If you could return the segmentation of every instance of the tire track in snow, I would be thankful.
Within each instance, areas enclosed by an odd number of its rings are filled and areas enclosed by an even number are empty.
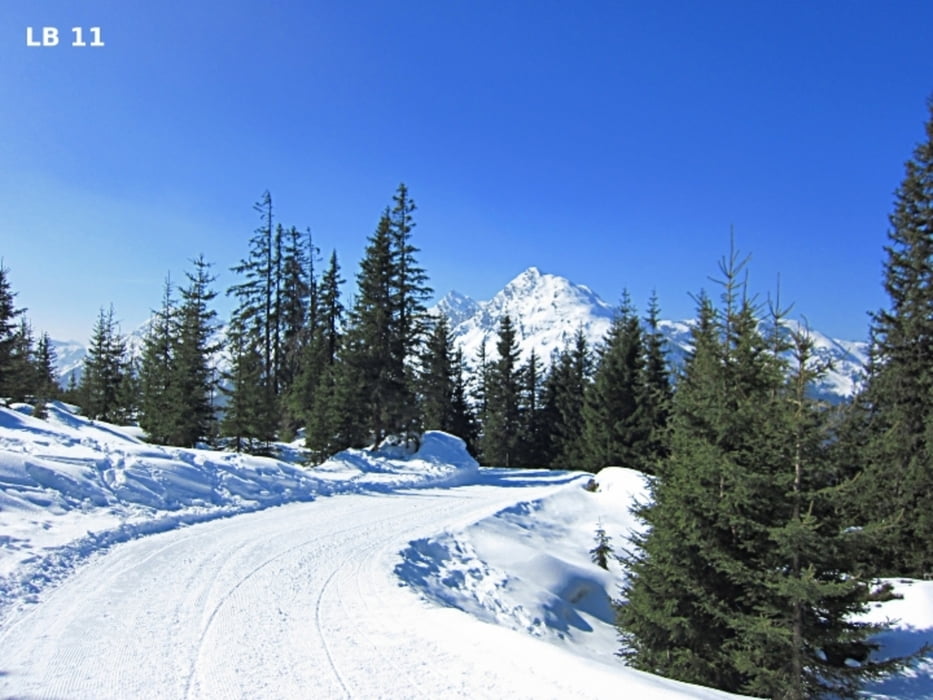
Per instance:
[[[350,529],[311,538],[295,545],[266,559],[243,575],[237,582],[222,595],[220,599],[212,608],[198,638],[193,660],[185,684],[184,697],[189,698],[193,696],[193,686],[195,678],[199,670],[199,663],[204,653],[205,645],[208,635],[213,631],[215,622],[223,608],[228,605],[239,590],[255,576],[280,560],[293,554],[297,551],[352,529]],[[344,690],[345,694],[350,695],[339,672],[334,663],[326,644],[322,630],[318,624],[318,630],[330,665],[338,682]],[[334,576],[336,569],[325,582],[325,586]],[[318,600],[318,606],[324,589],[322,588]],[[245,544],[240,547],[241,551],[247,548]]]
[[[320,590],[316,601],[315,610],[315,619],[316,627],[330,667],[343,690],[345,696],[349,698],[351,694],[347,685],[335,662],[327,640],[327,636],[321,621],[322,617],[322,602],[325,594],[331,582],[340,570],[339,566],[333,570],[327,578]]]
[[[475,696],[495,690],[516,697],[515,684],[498,670],[503,660],[487,643],[476,660],[462,658],[463,638],[451,639],[449,630],[433,627],[435,621],[450,622],[466,636],[474,631],[467,616],[440,616],[411,590],[403,588],[393,572],[394,560],[411,539],[425,537],[484,517],[527,495],[525,490],[472,486],[462,489],[337,496],[212,522],[127,543],[86,564],[32,611],[28,623],[3,630],[0,696],[50,696],[52,691],[71,698],[176,697],[370,697],[391,695],[408,697]],[[122,631],[102,619],[102,612],[121,620]]]

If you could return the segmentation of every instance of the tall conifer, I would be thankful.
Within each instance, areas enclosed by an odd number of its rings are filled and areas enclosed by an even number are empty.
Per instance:
[[[857,512],[863,519],[882,520],[881,540],[875,556],[881,574],[926,577],[933,575],[933,379],[933,195],[933,101],[931,97],[924,141],[916,146],[912,159],[906,163],[904,178],[896,193],[886,254],[884,284],[891,306],[874,314],[871,332],[872,361],[864,393],[856,403],[850,418],[855,424],[850,431],[855,443],[850,455],[854,463],[865,467]]]

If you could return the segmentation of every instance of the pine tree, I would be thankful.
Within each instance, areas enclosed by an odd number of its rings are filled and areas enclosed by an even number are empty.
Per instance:
[[[591,377],[593,361],[583,329],[578,329],[571,343],[561,351],[553,363],[544,385],[544,431],[547,437],[547,450],[549,466],[563,468],[578,467],[583,461],[582,433],[584,424],[583,411],[583,400]]]
[[[35,356],[35,368],[36,384],[33,392],[36,398],[37,415],[43,413],[45,404],[50,400],[61,398],[61,393],[56,374],[56,353],[48,333],[42,333],[37,344]]]
[[[177,305],[173,297],[173,289],[170,277],[167,277],[163,289],[162,306],[154,313],[144,339],[139,374],[140,395],[139,404],[139,424],[151,442],[162,444],[173,444],[177,434],[180,417],[178,409],[181,403],[180,388],[174,370],[177,338],[179,334]]]
[[[420,386],[421,403],[423,416],[422,421],[425,429],[451,431],[453,415],[453,398],[455,389],[454,366],[454,349],[447,318],[441,317],[436,322],[426,345],[423,359]]]
[[[389,211],[386,210],[369,242],[358,275],[358,292],[352,311],[347,337],[347,359],[353,368],[347,368],[341,394],[348,403],[343,410],[358,414],[367,435],[365,441],[377,444],[402,425],[402,401],[413,403],[411,397],[406,396],[406,380],[395,332],[395,274]],[[354,391],[353,383],[357,384],[358,391]]]
[[[650,431],[647,443],[648,453],[644,469],[654,473],[657,464],[663,461],[668,453],[667,430],[672,393],[669,371],[664,348],[666,340],[660,330],[660,308],[656,295],[653,293],[649,301],[648,314],[645,320],[647,331],[644,335],[644,372],[643,391],[641,402]]]
[[[236,297],[238,304],[233,313],[230,325],[237,327],[238,341],[246,341],[247,334],[258,344],[260,361],[261,385],[265,394],[259,403],[272,413],[268,418],[274,426],[279,424],[278,407],[278,393],[281,357],[280,316],[281,308],[279,274],[281,266],[282,226],[274,227],[271,195],[267,190],[253,208],[260,215],[260,224],[250,241],[249,256],[231,269],[243,280],[227,289],[227,295]],[[256,387],[239,384],[239,389],[256,398]],[[246,359],[246,347],[239,345],[239,356]]]
[[[340,299],[340,288],[344,281],[341,277],[336,252],[331,255],[328,269],[323,276],[316,295],[314,320],[311,329],[311,339],[304,349],[300,372],[292,394],[292,411],[297,415],[303,415],[306,429],[305,444],[316,460],[325,459],[332,451],[348,446],[338,444],[337,438],[339,419],[336,404],[337,361],[345,310]]]
[[[721,265],[724,292],[721,312],[703,295],[693,333],[693,348],[672,403],[670,455],[651,484],[652,501],[637,510],[650,529],[634,539],[635,549],[626,556],[631,575],[624,592],[628,600],[618,613],[626,655],[636,668],[730,691],[785,698],[804,698],[828,692],[852,698],[861,681],[884,673],[896,664],[866,661],[873,646],[867,638],[879,628],[850,621],[866,607],[870,582],[852,569],[848,556],[855,533],[839,517],[840,479],[830,461],[824,412],[807,398],[807,388],[816,375],[806,336],[795,338],[797,364],[790,373],[773,340],[763,337],[756,311],[739,280],[744,265],[733,252]]]
[[[906,163],[904,178],[896,194],[886,255],[884,286],[891,306],[874,314],[872,326],[872,361],[864,393],[854,405],[850,434],[857,437],[850,454],[857,465],[865,466],[859,493],[863,496],[855,511],[864,519],[882,519],[883,532],[875,557],[880,573],[921,577],[933,576],[933,401],[933,262],[933,97],[928,104],[930,115],[925,127],[926,139],[915,148],[912,159]]]
[[[282,398],[283,430],[291,436],[305,421],[303,402],[294,396],[307,349],[312,340],[317,321],[318,291],[313,267],[318,251],[312,241],[310,231],[304,236],[293,226],[285,234],[282,250],[281,316],[281,338],[282,358],[280,372],[280,394]]]
[[[217,294],[210,288],[215,278],[210,272],[211,265],[201,256],[192,261],[194,269],[186,274],[188,285],[180,291],[181,301],[178,311],[178,335],[173,367],[177,385],[179,398],[177,409],[179,415],[178,430],[174,445],[193,447],[201,440],[211,438],[215,431],[215,408],[213,404],[215,385],[213,357],[220,347],[213,339],[217,331],[216,312],[209,306]]]
[[[478,439],[479,431],[474,410],[470,402],[470,390],[468,384],[466,363],[462,352],[459,348],[454,351],[453,366],[453,392],[451,400],[450,421],[449,432],[465,440],[469,452],[475,455],[478,450]]]
[[[490,364],[486,373],[485,384],[486,409],[484,419],[481,451],[484,464],[508,467],[515,466],[519,457],[519,438],[521,427],[520,404],[520,379],[519,352],[515,330],[511,318],[507,313],[500,321],[497,345],[498,359]]]
[[[520,425],[517,449],[516,464],[525,467],[537,467],[546,466],[548,461],[544,404],[542,397],[544,376],[542,366],[536,352],[533,348],[527,361],[520,371]]]
[[[374,233],[370,238],[358,275],[358,292],[351,314],[345,341],[347,367],[343,368],[338,383],[338,396],[349,403],[342,410],[360,416],[363,431],[347,426],[348,434],[367,434],[366,440],[377,444],[391,434],[407,441],[416,439],[420,430],[415,381],[415,363],[421,352],[425,313],[424,301],[431,292],[425,285],[426,276],[413,257],[417,250],[410,242],[414,204],[401,184],[394,198],[395,208],[385,210]]]
[[[7,387],[8,397],[15,402],[24,402],[34,398],[34,392],[38,383],[38,374],[36,369],[35,352],[35,341],[29,321],[23,316],[14,334],[10,359],[10,365],[11,371]]]
[[[583,466],[593,472],[611,464],[625,466],[647,472],[652,471],[649,443],[651,436],[651,416],[647,414],[644,360],[644,347],[640,322],[627,294],[624,293],[621,308],[610,329],[605,345],[601,348],[594,378],[585,395],[583,409]]]
[[[226,385],[220,389],[229,397],[220,427],[221,435],[232,439],[234,450],[258,453],[268,452],[270,442],[275,438],[275,396],[268,384],[269,379],[264,362],[262,351],[264,333],[258,326],[244,327],[241,319],[235,319],[228,328],[227,345],[229,360],[229,370],[225,375]]]
[[[595,544],[594,548],[590,550],[591,559],[595,565],[608,571],[608,567],[609,558],[613,556],[611,544],[611,539],[606,532],[602,524],[598,522],[595,534]]]
[[[16,341],[17,319],[24,311],[16,308],[14,302],[16,294],[12,290],[8,275],[9,271],[0,260],[0,401],[9,400],[17,380],[16,373],[15,345]]]
[[[79,391],[85,413],[92,419],[115,423],[126,422],[133,415],[135,395],[133,369],[125,338],[120,334],[112,304],[107,311],[102,308],[95,324],[85,360]]]
[[[413,362],[420,356],[428,325],[426,303],[433,291],[427,284],[427,273],[417,262],[416,255],[420,250],[412,244],[412,232],[415,225],[413,217],[416,206],[404,183],[400,183],[393,197],[393,207],[390,213],[390,230],[394,270],[393,289],[393,315],[394,321],[393,362],[400,367],[404,384],[404,393],[399,398],[397,432],[412,437],[421,432],[420,414],[416,400],[417,392],[417,373]]]

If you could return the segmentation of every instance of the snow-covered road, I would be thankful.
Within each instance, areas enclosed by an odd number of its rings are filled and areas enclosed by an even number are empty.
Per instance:
[[[394,574],[401,550],[412,540],[463,527],[517,502],[540,498],[566,486],[566,474],[519,481],[509,486],[477,485],[373,495],[351,494],[288,505],[178,529],[120,544],[83,565],[61,585],[10,615],[0,633],[0,696],[60,698],[413,697],[605,697],[625,676],[626,688],[641,697],[721,697],[714,692],[682,685],[572,655],[546,642],[476,620],[461,611],[426,602]]]

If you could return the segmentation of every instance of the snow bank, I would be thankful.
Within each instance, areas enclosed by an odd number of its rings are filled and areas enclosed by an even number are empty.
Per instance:
[[[638,524],[628,512],[634,498],[646,498],[645,476],[630,469],[607,468],[595,476],[595,492],[590,485],[592,476],[578,473],[551,472],[555,478],[563,477],[566,482],[557,492],[541,499],[519,503],[465,528],[413,541],[401,554],[402,561],[396,566],[396,574],[424,597],[442,605],[463,610],[487,622],[499,624],[569,648],[582,655],[614,663],[618,646],[612,602],[618,595],[618,587],[624,572],[617,561],[610,561],[608,571],[592,563],[590,552],[595,546],[595,532],[601,525],[618,548]],[[484,480],[493,484],[502,475],[491,469]]]
[[[602,525],[616,554],[621,552],[640,525],[630,512],[632,505],[649,499],[645,475],[629,469],[610,467],[593,476],[564,472],[568,482],[555,493],[540,499],[520,502],[474,524],[410,542],[394,570],[403,582],[431,602],[468,613],[483,621],[531,635],[590,660],[616,665],[619,642],[614,623],[613,601],[618,598],[627,573],[618,560],[610,559],[608,572],[590,561],[597,527]],[[862,618],[868,621],[894,620],[893,629],[877,637],[880,658],[913,654],[925,644],[933,644],[933,581],[891,580],[900,599],[878,604]],[[886,699],[933,698],[933,652],[898,675],[865,688],[866,697]],[[486,483],[502,483],[506,470],[484,470]],[[511,470],[510,479],[520,479],[521,470]]]
[[[428,432],[416,454],[389,456],[378,451],[348,450],[312,469],[271,458],[205,450],[165,447],[149,444],[138,438],[138,430],[88,420],[63,403],[49,404],[47,419],[33,418],[31,406],[0,407],[0,613],[8,603],[33,595],[39,588],[67,574],[76,563],[115,543],[201,521],[340,493],[387,492],[395,489],[464,483],[475,478],[479,468],[459,439],[441,432]],[[300,458],[299,449],[289,453]]]

